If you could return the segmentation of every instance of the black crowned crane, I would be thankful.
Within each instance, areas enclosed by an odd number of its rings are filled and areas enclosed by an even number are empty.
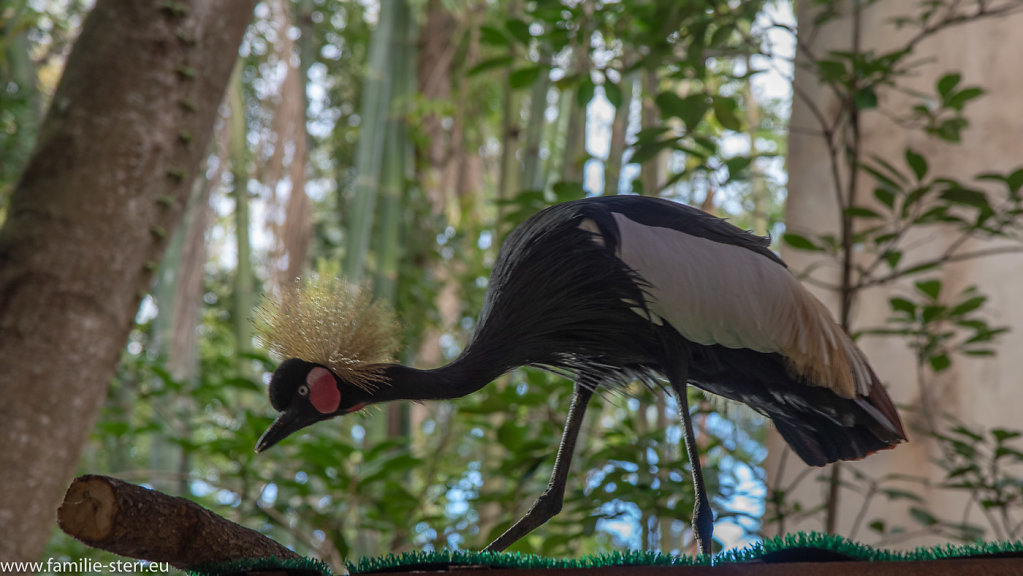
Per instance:
[[[512,231],[500,249],[473,337],[460,355],[446,366],[425,371],[386,361],[391,320],[364,295],[347,302],[344,289],[306,288],[263,308],[264,338],[284,361],[274,373],[269,387],[270,401],[280,415],[259,440],[256,450],[261,452],[305,426],[386,401],[455,399],[475,392],[509,370],[529,365],[575,376],[574,393],[548,487],[523,517],[486,548],[501,551],[560,512],[571,460],[587,404],[596,390],[620,387],[636,378],[651,383],[665,381],[676,397],[697,496],[692,522],[699,551],[711,553],[713,516],[704,486],[686,395],[686,384],[745,404],[771,419],[782,437],[807,464],[818,467],[839,460],[854,460],[907,439],[895,408],[866,359],[819,302],[768,248],[768,241],[699,210],[663,199],[620,195],[567,202],[543,210]]]

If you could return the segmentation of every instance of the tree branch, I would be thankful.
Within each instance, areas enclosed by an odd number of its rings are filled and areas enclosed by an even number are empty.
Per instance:
[[[1023,252],[1023,246],[1002,246],[985,249],[981,249],[957,254],[946,252],[941,256],[925,262],[915,264],[913,268],[927,269],[928,270],[946,263],[973,259],[988,256],[1004,254],[1017,254]],[[900,269],[883,276],[861,282],[855,286],[857,290],[872,286],[885,284],[907,275],[906,269]]]
[[[187,570],[239,559],[275,557],[279,559],[299,559],[297,554],[257,532],[234,523],[186,499],[171,496],[107,476],[85,475],[76,479],[68,489],[58,513],[58,524],[63,531],[90,546],[128,557],[168,563],[176,568]]]

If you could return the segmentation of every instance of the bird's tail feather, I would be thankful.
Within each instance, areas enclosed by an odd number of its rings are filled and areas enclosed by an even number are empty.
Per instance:
[[[895,443],[907,440],[906,434],[902,426],[901,420],[895,407],[879,379],[872,369],[864,362],[867,367],[871,381],[868,395],[857,397],[857,404],[873,417],[877,424],[883,427],[889,434],[885,437],[891,437]]]
[[[892,440],[890,436],[880,437],[870,428],[865,426],[847,427],[841,426],[826,418],[821,417],[808,426],[806,417],[799,421],[775,418],[774,423],[777,430],[790,447],[810,466],[821,466],[840,460],[857,460],[877,451],[894,447],[900,440]]]
[[[808,465],[820,466],[839,460],[857,460],[879,450],[891,448],[907,439],[896,409],[877,376],[870,370],[871,383],[868,395],[859,395],[851,401],[862,411],[851,426],[846,423],[840,424],[825,414],[803,411],[793,418],[786,417],[792,415],[775,415],[773,420],[778,431],[786,441]]]

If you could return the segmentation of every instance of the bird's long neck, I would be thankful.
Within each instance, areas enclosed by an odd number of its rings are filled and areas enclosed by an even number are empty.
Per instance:
[[[398,364],[388,365],[383,372],[390,384],[381,386],[374,394],[374,401],[404,400],[430,400],[459,398],[481,389],[509,369],[508,367],[478,361],[474,355],[463,355],[448,365],[430,370],[421,370]]]

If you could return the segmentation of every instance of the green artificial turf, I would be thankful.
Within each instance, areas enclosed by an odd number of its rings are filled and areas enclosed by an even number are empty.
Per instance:
[[[986,556],[1023,555],[1023,541],[934,546],[907,551],[895,551],[870,547],[838,536],[815,533],[797,533],[768,539],[746,548],[722,552],[713,558],[713,564],[757,562],[830,561],[842,560],[849,561],[898,562]],[[611,566],[686,566],[711,565],[710,556],[667,555],[656,552],[630,551],[592,555],[579,558],[550,558],[529,554],[446,550],[442,551],[417,551],[362,559],[348,564],[347,569],[353,574],[420,569],[442,569],[449,566],[485,566],[495,568],[527,568],[536,569],[587,568]],[[209,567],[192,573],[196,576],[224,576],[262,569],[275,568],[287,570],[289,574],[334,576],[326,564],[312,559],[283,560],[271,559],[241,560]]]
[[[212,565],[196,570],[188,571],[193,576],[224,576],[242,574],[264,570],[282,570],[293,576],[334,576],[327,564],[319,560],[308,558],[286,559],[279,559],[275,557],[266,558],[242,559]]]

